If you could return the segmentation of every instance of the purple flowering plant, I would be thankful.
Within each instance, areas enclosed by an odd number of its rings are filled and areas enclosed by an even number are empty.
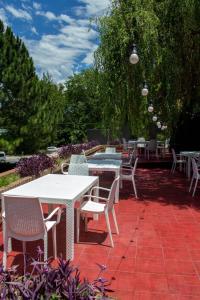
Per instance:
[[[21,158],[17,164],[16,168],[21,177],[32,176],[37,176],[41,175],[42,172],[47,169],[55,167],[54,166],[54,159],[44,154],[40,154],[38,155],[34,155],[30,157],[25,158]]]
[[[42,262],[41,258],[43,254],[39,246],[37,249],[37,256],[36,260],[32,258],[28,259],[26,254],[24,261],[25,261],[24,276],[20,275],[17,270],[17,266],[14,266],[4,272],[3,268],[0,265],[0,299],[3,300],[9,299],[10,300],[17,300],[21,299],[32,300],[42,299],[51,300],[67,299],[71,300],[76,299],[76,300],[107,299],[112,299],[107,296],[107,294],[110,290],[107,288],[109,284],[107,280],[101,277],[106,268],[104,265],[97,264],[100,270],[97,278],[90,282],[85,278],[81,279],[78,267],[73,266],[69,260],[66,261],[60,257],[58,261],[58,267],[53,268],[50,263],[51,259],[49,259],[45,262]],[[31,271],[27,272],[26,269],[31,266]]]

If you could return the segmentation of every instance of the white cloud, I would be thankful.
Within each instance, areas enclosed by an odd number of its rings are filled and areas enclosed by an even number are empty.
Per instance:
[[[37,10],[41,9],[41,4],[37,2],[33,2],[33,8]]]
[[[88,51],[90,54],[95,47],[93,40],[92,42],[94,36],[96,35],[96,32],[86,30],[86,28],[81,28],[78,26],[66,26],[56,35],[43,35],[40,40],[24,40],[37,67],[40,71],[40,75],[47,72],[53,77],[54,81],[59,82],[66,80],[68,76],[72,75],[78,62],[80,56],[83,57],[83,64],[88,64],[93,61],[88,54]]]
[[[53,12],[47,11],[48,12],[40,11],[36,11],[36,15],[38,15],[42,16],[46,18],[50,21],[57,21],[61,22],[62,21],[68,23],[74,23],[74,19],[69,16],[65,14],[63,14],[56,16]]]
[[[0,8],[0,18],[3,22],[6,27],[8,23],[8,22],[6,14],[4,9],[2,8]]]
[[[38,34],[38,33],[35,27],[33,25],[31,28],[32,33],[36,34],[37,36]]]
[[[110,4],[110,0],[79,0],[80,4],[84,4],[85,6],[86,7],[80,6],[76,7],[75,10],[76,14],[79,16],[85,13],[88,17],[88,15],[91,16],[101,15],[105,12],[104,11],[108,10],[109,4]]]
[[[7,11],[11,13],[14,17],[24,19],[30,21],[28,20],[32,20],[32,16],[26,11],[21,9],[17,9],[10,5],[8,5],[5,7]]]

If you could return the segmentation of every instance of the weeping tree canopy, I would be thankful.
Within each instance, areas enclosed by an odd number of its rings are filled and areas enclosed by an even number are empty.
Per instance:
[[[113,0],[110,5],[110,10],[106,16],[99,18],[97,23],[100,36],[100,44],[95,54],[95,64],[101,75],[100,86],[100,96],[103,109],[103,123],[109,124],[115,135],[124,125],[128,125],[132,133],[137,136],[146,134],[152,121],[152,114],[148,113],[147,108],[149,101],[153,101],[154,109],[160,120],[168,125],[168,134],[172,133],[187,113],[193,114],[200,111],[200,104],[199,100],[200,92],[200,8],[198,0],[160,0]],[[133,43],[137,44],[140,59],[138,64],[132,66],[129,61]],[[146,80],[149,87],[149,96],[145,97],[141,95],[142,84]]]

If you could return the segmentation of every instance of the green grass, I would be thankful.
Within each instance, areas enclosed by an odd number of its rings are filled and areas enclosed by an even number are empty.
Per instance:
[[[18,174],[14,173],[6,176],[1,177],[0,180],[0,187],[4,187],[8,185],[13,182],[18,181],[16,180],[20,179],[20,176]]]

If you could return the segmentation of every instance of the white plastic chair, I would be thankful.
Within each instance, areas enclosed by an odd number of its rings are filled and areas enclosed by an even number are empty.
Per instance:
[[[191,191],[194,179],[195,181],[196,179],[195,184],[193,190],[192,197],[194,196],[196,191],[198,180],[200,179],[200,175],[197,163],[195,159],[193,158],[191,158],[193,173],[193,174],[190,185],[189,189],[189,193]]]
[[[135,197],[138,198],[137,193],[137,191],[135,181],[135,176],[138,160],[138,156],[135,160],[134,166],[130,168],[131,167],[127,167],[121,168],[120,178],[121,184],[121,188],[122,186],[122,182],[127,180],[128,181],[132,181]]]
[[[70,165],[69,163],[68,174],[69,175],[76,175],[89,176],[89,171],[88,164],[86,163],[71,163]]]
[[[105,217],[108,231],[110,239],[111,245],[113,248],[114,246],[112,235],[109,218],[109,213],[112,212],[112,214],[116,230],[116,233],[119,234],[119,230],[118,228],[114,206],[115,194],[117,186],[119,181],[119,177],[117,177],[113,182],[111,187],[110,189],[99,187],[97,186],[92,188],[89,195],[85,195],[83,199],[86,197],[88,201],[82,203],[80,207],[78,208],[77,209],[77,242],[79,242],[80,220],[80,215],[82,214],[87,215],[87,213],[100,214],[105,214]],[[109,194],[107,198],[92,195],[95,189],[99,191],[101,190],[109,192]],[[98,200],[100,200],[106,202],[104,203],[94,202]],[[85,218],[86,230],[87,232],[87,218]]]
[[[65,168],[71,164],[76,164],[87,163],[87,159],[85,155],[80,155],[72,154],[70,160],[70,162],[68,163],[62,163],[61,166],[61,170],[62,174],[68,175],[67,174],[69,173],[65,171]]]
[[[8,249],[8,243],[9,239],[14,238],[23,242],[23,253],[27,252],[26,251],[26,241],[33,241],[41,239],[45,240],[44,241],[44,261],[48,260],[47,259],[48,247],[48,231],[52,229],[53,244],[53,248],[54,258],[58,257],[57,256],[56,233],[56,226],[60,221],[61,213],[61,209],[58,207],[53,210],[47,218],[44,219],[41,205],[38,198],[33,198],[12,196],[4,196],[4,203],[5,211],[3,214],[3,219],[5,226],[4,242],[3,265],[6,270],[7,257]],[[57,220],[53,221],[49,220],[57,213]]]
[[[114,147],[106,147],[105,152],[106,153],[116,153],[116,148]]]
[[[141,151],[141,150],[145,148],[145,144],[144,141],[145,143],[145,138],[143,137],[139,137],[137,140],[137,142],[143,142],[141,143],[137,143],[137,147],[139,151],[140,153]]]
[[[174,149],[173,148],[171,149],[173,158],[173,162],[171,170],[171,173],[175,173],[174,172],[178,163],[180,166],[181,169],[183,164],[184,168],[185,169],[186,164],[186,160],[181,158],[179,154],[176,154]]]
[[[136,156],[136,150],[132,150],[131,154],[130,155],[129,161],[125,162],[123,160],[122,164],[122,167],[132,167]]]
[[[155,153],[157,159],[158,157],[157,146],[157,142],[154,138],[154,141],[153,139],[149,141],[145,148],[145,157],[146,155],[149,161],[150,155],[150,153]]]

